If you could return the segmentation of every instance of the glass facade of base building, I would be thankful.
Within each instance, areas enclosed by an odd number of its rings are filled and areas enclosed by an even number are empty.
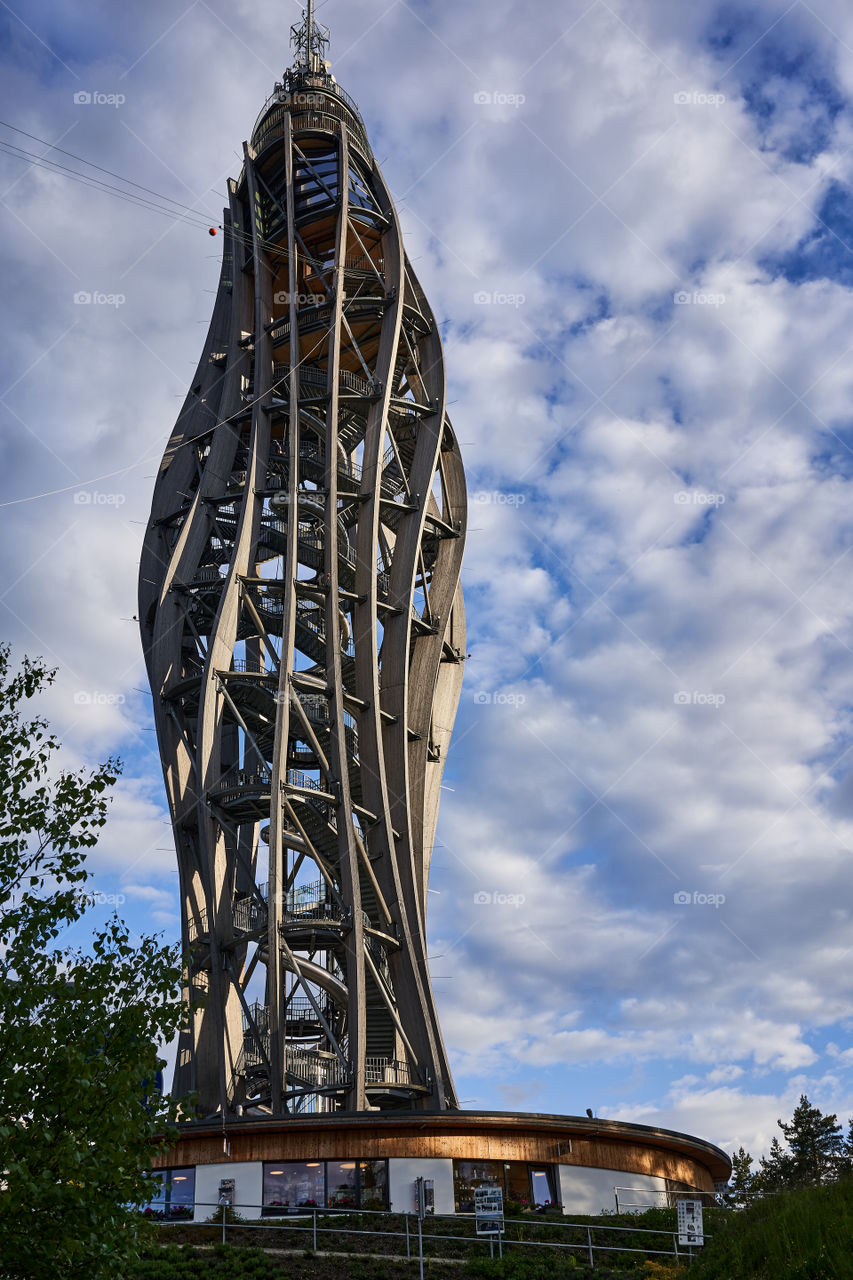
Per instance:
[[[388,1160],[360,1160],[322,1161],[268,1162],[263,1165],[263,1216],[282,1216],[302,1210],[317,1208],[388,1210]],[[192,1218],[195,1210],[195,1169],[190,1166],[159,1171],[152,1175],[152,1195],[144,1211],[147,1216],[167,1221]],[[228,1173],[227,1166],[223,1166],[223,1173]]]
[[[386,1160],[345,1160],[340,1161],[268,1162],[263,1167],[263,1215],[272,1216],[318,1207],[388,1210],[388,1166]]]

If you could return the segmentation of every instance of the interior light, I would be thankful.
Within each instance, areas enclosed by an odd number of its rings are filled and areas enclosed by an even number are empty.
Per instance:
[[[270,1172],[270,1176],[281,1176],[284,1171],[282,1170],[274,1170]]]
[[[186,1180],[185,1174],[180,1176],[174,1176],[172,1180],[174,1182],[182,1181]]]
[[[340,1166],[341,1169],[347,1169],[347,1170],[355,1168],[355,1162],[351,1163],[341,1163]]]
[[[319,1162],[307,1162],[306,1167],[313,1168],[315,1167],[319,1167]]]

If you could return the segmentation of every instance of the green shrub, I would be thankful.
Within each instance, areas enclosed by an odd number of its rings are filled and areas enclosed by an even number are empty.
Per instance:
[[[691,1269],[690,1280],[792,1280],[853,1280],[853,1256],[850,1249],[853,1236],[853,1180],[846,1178],[834,1184],[778,1193],[755,1201],[747,1208],[716,1215],[713,1239],[705,1247]]]

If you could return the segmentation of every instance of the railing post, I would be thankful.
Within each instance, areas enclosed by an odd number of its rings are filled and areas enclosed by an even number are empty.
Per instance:
[[[411,1257],[410,1250],[410,1241],[409,1218],[408,1210],[404,1216],[405,1220],[406,1236],[407,1259]]]
[[[226,1204],[223,1204],[222,1209],[222,1244],[224,1245],[226,1241],[226,1211],[227,1207]]]
[[[594,1269],[594,1254],[592,1241],[591,1230],[589,1226],[587,1226],[587,1237],[589,1257],[590,1267]]]
[[[422,1221],[419,1214],[418,1219],[419,1254],[420,1280],[423,1280],[424,1272],[423,1239],[422,1241]]]
[[[677,1233],[673,1233],[673,1237],[674,1253],[677,1260],[679,1258],[678,1243]]]
[[[317,1253],[317,1211],[315,1207],[312,1212],[313,1226],[313,1251]]]

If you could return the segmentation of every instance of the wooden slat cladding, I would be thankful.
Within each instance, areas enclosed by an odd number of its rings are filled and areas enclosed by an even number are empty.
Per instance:
[[[727,1156],[712,1145],[685,1136],[610,1122],[603,1133],[593,1120],[587,1128],[594,1132],[580,1132],[582,1122],[537,1120],[533,1125],[526,1117],[494,1116],[428,1118],[391,1122],[385,1117],[368,1120],[364,1117],[317,1118],[311,1121],[229,1128],[230,1156],[225,1154],[222,1133],[186,1134],[175,1148],[154,1158],[154,1167],[251,1161],[395,1158],[439,1158],[520,1161],[617,1170],[624,1173],[654,1175],[712,1192],[714,1181],[728,1177]]]

